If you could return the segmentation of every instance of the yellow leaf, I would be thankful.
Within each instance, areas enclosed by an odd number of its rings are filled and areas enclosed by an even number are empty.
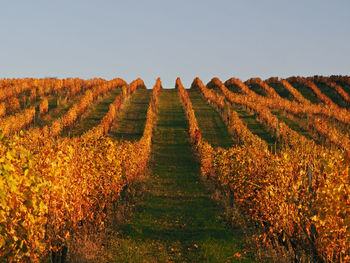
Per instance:
[[[0,248],[4,247],[6,243],[4,237],[2,236],[0,236]]]

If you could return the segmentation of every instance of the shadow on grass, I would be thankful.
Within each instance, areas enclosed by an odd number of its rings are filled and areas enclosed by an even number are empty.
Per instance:
[[[130,221],[120,226],[118,238],[114,245],[110,248],[114,256],[113,262],[251,262],[251,258],[237,259],[233,255],[238,252],[243,254],[244,242],[243,233],[238,229],[224,224],[224,210],[211,199],[209,191],[199,180],[200,172],[200,167],[194,158],[191,148],[187,129],[188,125],[178,97],[177,90],[162,90],[159,99],[159,116],[157,126],[154,130],[151,163],[152,173],[146,183],[146,191],[144,197],[136,203],[133,216]]]
[[[144,128],[146,121],[147,111],[152,93],[152,90],[142,89],[137,89],[121,111],[117,119],[112,126],[110,132],[110,136],[115,139],[119,140],[123,140],[134,141],[138,140],[142,137]]]
[[[63,131],[62,136],[70,136],[68,137],[76,136],[80,136],[92,128],[100,124],[102,118],[105,116],[109,109],[109,106],[121,92],[121,88],[115,88],[100,98],[100,100],[90,106],[87,113],[72,129],[68,128]]]
[[[228,148],[232,146],[233,142],[231,137],[225,124],[222,120],[219,114],[210,106],[205,102],[200,93],[199,89],[191,89],[187,91],[191,100],[198,124],[201,130],[202,136],[206,140],[212,145],[216,147]]]

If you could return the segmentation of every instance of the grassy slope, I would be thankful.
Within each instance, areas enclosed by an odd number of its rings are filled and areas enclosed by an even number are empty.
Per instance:
[[[267,142],[269,147],[273,152],[275,148],[275,142],[277,150],[281,147],[277,141],[276,138],[273,133],[268,131],[266,126],[263,124],[257,121],[256,116],[257,118],[257,115],[253,113],[248,112],[243,106],[237,105],[232,105],[232,109],[236,111],[238,113],[239,117],[251,132]]]
[[[272,110],[272,113],[276,115],[280,120],[286,123],[289,127],[305,137],[310,140],[314,140],[316,144],[322,145],[327,147],[331,144],[326,136],[320,134],[315,130],[312,127],[308,128],[306,115],[304,116],[300,116],[286,113],[280,110]],[[350,125],[345,124],[338,121],[332,118],[323,117],[326,119],[330,126],[334,127],[343,133],[350,135]],[[332,146],[337,147],[336,144]]]
[[[118,140],[128,140],[130,141],[139,140],[142,136],[145,124],[147,111],[152,93],[152,90],[148,89],[137,89],[132,96],[118,116],[117,120],[111,128],[110,132],[110,136]]]
[[[237,112],[238,116],[252,133],[260,137],[261,139],[266,141],[268,145],[270,150],[274,151],[275,147],[275,142],[276,144],[276,149],[280,149],[281,145],[277,142],[276,138],[273,133],[268,131],[266,126],[263,124],[257,121],[256,116],[257,118],[257,115],[246,110],[244,106],[237,104],[232,104],[231,102],[231,109]],[[222,94],[221,89],[218,93]]]
[[[231,92],[239,94],[244,94],[242,90],[236,85],[226,85],[226,86]],[[220,89],[217,89],[217,91],[220,91]]]
[[[120,94],[121,90],[120,88],[115,88],[103,96],[90,106],[87,110],[83,115],[80,121],[78,121],[72,129],[65,129],[62,135],[65,136],[81,136],[85,132],[94,127],[100,124],[102,117],[107,113],[109,109],[109,105],[115,100],[116,96]]]
[[[249,88],[257,94],[265,97],[268,97],[268,95],[266,91],[261,86],[257,84],[252,84],[248,86]]]
[[[304,97],[305,98],[309,100],[310,102],[315,103],[322,103],[322,99],[321,101],[313,91],[312,89],[304,85],[297,82],[290,81],[290,84],[301,93]]]
[[[217,147],[229,148],[233,143],[232,139],[228,131],[226,126],[217,112],[205,102],[200,93],[199,89],[189,89],[188,92],[201,132],[204,139],[214,146]]]
[[[288,118],[287,114],[283,113],[285,112],[281,110],[271,110],[271,114],[272,112],[279,120],[284,122],[288,127],[302,135],[308,139],[311,140],[313,139],[312,135],[310,135],[310,131],[308,131],[306,123],[306,117],[302,118],[300,117],[294,116],[294,119]],[[316,140],[314,141],[319,144],[320,144],[320,142]]]
[[[295,101],[296,99],[293,95],[293,94],[289,92],[289,90],[284,87],[283,86],[282,84],[278,83],[270,83],[269,85],[283,98],[287,99],[291,101]]]
[[[209,197],[209,193],[199,181],[198,177],[200,173],[199,165],[195,160],[192,153],[187,128],[188,124],[181,106],[176,90],[162,90],[159,99],[159,116],[157,126],[154,131],[151,166],[152,173],[146,184],[146,192],[144,198],[136,204],[136,209],[131,221],[122,226],[119,238],[115,240],[109,252],[115,256],[112,262],[235,262],[234,254],[238,252],[242,253],[242,233],[234,227],[228,227],[222,222],[223,212]],[[236,262],[251,262],[247,259]]]
[[[349,94],[350,97],[350,85],[349,84],[341,83],[338,82],[339,85],[342,86],[343,90]]]
[[[345,108],[349,108],[349,103],[333,88],[323,83],[315,82],[314,82],[321,91],[324,94],[328,97],[336,104],[341,107]]]

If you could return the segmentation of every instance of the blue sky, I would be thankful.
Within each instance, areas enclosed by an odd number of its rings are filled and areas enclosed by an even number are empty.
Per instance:
[[[100,77],[108,79],[119,77],[129,81],[141,76],[149,88],[153,86],[156,78],[160,76],[165,87],[173,87],[178,76],[182,78],[184,84],[187,88],[197,75],[205,82],[216,76],[224,80],[232,77],[237,77],[245,80],[251,77],[267,78],[272,76],[311,75],[350,74],[350,1],[308,0],[244,0],[240,1],[230,0],[186,0],[169,1],[165,0],[94,1],[88,0],[74,0],[46,1],[42,0],[24,1],[1,1],[0,18],[0,78],[9,77],[79,77],[83,78]]]

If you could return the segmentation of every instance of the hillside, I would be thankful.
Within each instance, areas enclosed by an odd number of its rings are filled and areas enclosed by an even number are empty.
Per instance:
[[[0,198],[0,262],[15,261],[92,262],[232,262],[289,261],[293,259],[300,262],[345,262],[350,259],[349,242],[350,229],[349,188],[350,162],[350,78],[337,76],[315,78],[293,77],[286,79],[271,78],[265,81],[255,78],[243,82],[233,77],[224,83],[214,77],[206,86],[197,77],[187,90],[178,78],[173,89],[163,89],[159,78],[152,89],[147,89],[140,78],[129,84],[121,79],[106,81],[102,79],[83,80],[79,79],[8,79],[0,80],[0,163],[1,171],[0,184],[4,190]]]

